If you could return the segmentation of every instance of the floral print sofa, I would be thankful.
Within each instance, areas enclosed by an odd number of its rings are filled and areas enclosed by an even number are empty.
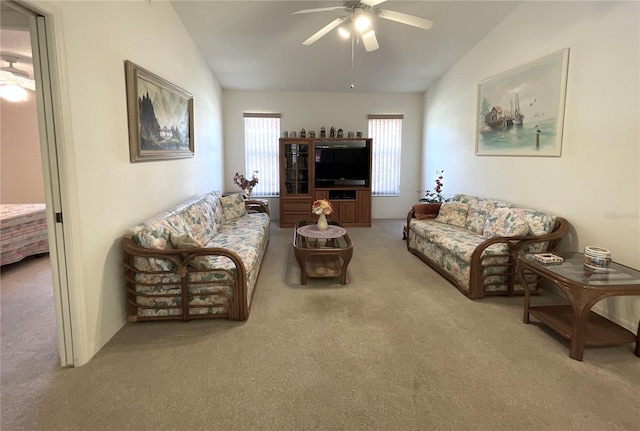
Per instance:
[[[408,250],[420,258],[458,288],[463,294],[473,299],[482,298],[488,295],[511,295],[524,292],[518,280],[514,270],[519,253],[555,251],[562,237],[568,233],[569,225],[566,220],[553,214],[533,209],[520,207],[506,202],[459,194],[452,201],[441,204],[417,204],[409,212],[405,229]],[[531,280],[532,292],[537,290],[536,280]]]
[[[227,318],[231,320],[244,320],[248,318],[258,275],[270,237],[270,215],[267,207],[259,201],[245,201],[240,193],[222,197],[220,192],[214,191],[192,199],[176,207],[144,221],[128,230],[121,240],[124,256],[124,270],[128,320],[132,322],[150,320],[188,320],[202,318]]]

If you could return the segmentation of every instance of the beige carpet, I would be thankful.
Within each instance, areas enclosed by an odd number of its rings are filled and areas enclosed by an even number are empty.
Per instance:
[[[372,228],[349,228],[355,248],[345,287],[336,280],[314,279],[305,287],[299,286],[299,271],[291,250],[292,229],[272,228],[272,239],[259,279],[251,315],[247,322],[210,321],[128,324],[85,367],[62,369],[57,365],[55,340],[51,332],[52,312],[35,309],[49,306],[24,299],[2,271],[2,430],[541,430],[639,430],[640,418],[640,360],[633,355],[633,344],[586,350],[583,363],[569,359],[567,343],[541,326],[522,324],[522,297],[470,301],[409,252],[401,238],[402,220],[375,220]],[[536,301],[556,301],[560,298],[547,292]],[[27,338],[25,347],[18,346],[21,338]]]

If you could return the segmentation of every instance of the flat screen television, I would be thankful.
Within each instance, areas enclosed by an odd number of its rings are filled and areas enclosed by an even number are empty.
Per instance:
[[[344,145],[316,145],[314,158],[315,162],[315,187],[352,186],[368,186],[370,179],[370,150],[366,145],[352,144]]]

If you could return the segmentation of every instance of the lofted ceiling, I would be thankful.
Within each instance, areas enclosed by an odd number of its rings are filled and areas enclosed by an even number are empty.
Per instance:
[[[171,0],[172,5],[210,66],[223,89],[243,90],[390,93],[423,92],[522,2],[518,1],[402,1],[388,0],[377,7],[432,19],[434,23],[431,29],[426,30],[378,18],[373,23],[380,48],[367,53],[361,44],[352,46],[351,41],[340,39],[336,28],[310,46],[303,46],[302,42],[333,20],[346,14],[342,11],[333,11],[293,15],[292,12],[302,9],[339,6],[346,3],[337,1],[261,1]]]

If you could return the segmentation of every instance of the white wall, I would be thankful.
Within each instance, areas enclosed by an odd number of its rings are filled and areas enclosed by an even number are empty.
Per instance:
[[[419,157],[421,141],[422,113],[422,96],[418,94],[385,94],[267,92],[225,90],[223,94],[225,155],[225,170],[227,174],[224,179],[226,190],[235,191],[239,190],[232,180],[232,173],[245,170],[243,112],[258,112],[281,113],[281,131],[315,130],[317,137],[320,133],[320,128],[324,126],[328,134],[331,127],[342,128],[346,135],[348,131],[363,131],[363,137],[367,137],[368,125],[367,114],[404,114],[403,124],[400,197],[373,197],[372,202],[372,218],[404,218],[417,197],[416,179],[419,174]],[[277,219],[279,212],[277,199],[270,199],[271,213]]]
[[[524,2],[430,88],[425,95],[423,181],[431,183],[435,169],[445,169],[446,190],[450,195],[459,192],[502,199],[554,212],[567,218],[573,227],[571,234],[561,245],[563,250],[582,251],[586,245],[599,245],[611,250],[614,260],[640,269],[640,133],[639,2]],[[480,157],[474,155],[477,83],[487,78],[560,50],[569,47],[570,52],[562,156],[558,158],[516,157]],[[595,309],[635,332],[640,318],[640,298],[626,297],[604,300]]]
[[[72,226],[70,268],[72,304],[75,313],[73,325],[77,365],[85,363],[125,324],[125,296],[123,287],[121,237],[128,227],[201,193],[222,188],[221,89],[169,2],[121,2],[103,1],[81,2],[56,1],[32,3],[47,13],[51,13],[62,38],[60,57],[68,88],[68,106],[62,106],[68,128],[62,147],[63,163],[68,177],[63,187],[70,192],[69,201],[70,214],[65,214],[65,224]],[[195,158],[139,163],[129,163],[129,152],[124,60],[129,60],[192,93],[194,97],[195,141]]]
[[[36,100],[34,92],[28,91],[28,100],[19,102],[10,102],[0,98],[0,143],[1,161],[0,172],[1,176],[0,203],[45,203],[45,197],[37,119]]]

